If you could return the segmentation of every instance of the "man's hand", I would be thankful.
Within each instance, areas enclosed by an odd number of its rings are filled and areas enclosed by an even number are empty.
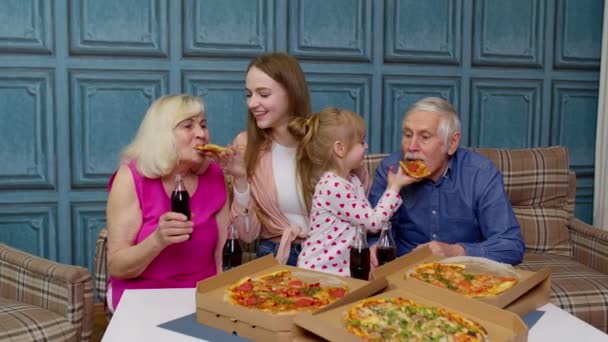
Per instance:
[[[464,248],[461,244],[450,244],[437,241],[434,240],[424,244],[419,245],[414,249],[418,249],[426,246],[430,249],[433,254],[447,257],[456,256],[465,256],[466,252]]]

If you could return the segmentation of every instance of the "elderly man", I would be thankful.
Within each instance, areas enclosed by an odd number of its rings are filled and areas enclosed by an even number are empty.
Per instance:
[[[451,105],[443,99],[430,97],[416,102],[404,116],[401,146],[402,151],[393,153],[382,161],[377,169],[369,196],[371,204],[375,206],[386,187],[387,175],[390,165],[396,170],[401,160],[421,160],[430,171],[430,176],[401,189],[403,203],[392,219],[393,234],[397,247],[397,256],[405,254],[419,246],[428,245],[433,253],[444,256],[479,256],[510,264],[517,264],[522,261],[524,246],[519,224],[514,214],[509,200],[505,192],[501,173],[489,159],[475,152],[459,147],[461,136],[459,118]],[[371,255],[373,267],[378,265],[374,246]],[[372,237],[370,245],[376,241]]]

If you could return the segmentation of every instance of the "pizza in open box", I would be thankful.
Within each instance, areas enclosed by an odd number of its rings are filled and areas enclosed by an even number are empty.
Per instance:
[[[376,298],[363,299],[350,307],[345,314],[345,326],[348,331],[367,341],[485,341],[487,337],[487,332],[480,324],[457,313],[443,308],[418,304],[411,300],[400,297],[388,298]]]
[[[254,277],[246,277],[227,288],[227,298],[230,303],[252,309],[279,314],[290,314],[302,311],[315,311],[343,297],[348,292],[348,288],[344,282],[334,277],[324,276],[315,274],[316,280],[311,281],[305,278],[311,278],[311,274],[307,275],[303,272],[294,273],[289,270],[281,270],[270,274]]]
[[[431,284],[440,287],[445,288],[466,296],[473,297],[488,297],[495,296],[506,291],[514,286],[518,282],[519,278],[518,274],[512,270],[510,265],[502,264],[485,258],[467,257],[461,257],[446,259],[440,262],[432,262],[420,264],[416,266],[408,272],[408,276]]]

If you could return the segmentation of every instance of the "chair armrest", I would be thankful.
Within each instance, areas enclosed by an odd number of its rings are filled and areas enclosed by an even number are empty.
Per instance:
[[[578,261],[604,274],[608,274],[608,232],[585,223],[575,218],[571,218],[567,224],[570,234],[570,239],[573,250],[573,258]]]
[[[0,296],[42,308],[56,313],[64,317],[76,327],[79,340],[89,340],[92,334],[93,312],[93,286],[90,272],[85,268],[79,266],[62,264],[25,253],[0,243]]]
[[[107,228],[102,228],[99,232],[96,242],[95,255],[95,273],[94,277],[96,293],[97,297],[105,306],[106,304],[107,286],[108,282],[107,263]]]

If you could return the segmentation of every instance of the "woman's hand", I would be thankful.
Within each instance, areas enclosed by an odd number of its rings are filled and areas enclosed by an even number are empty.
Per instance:
[[[186,216],[180,213],[172,212],[166,212],[165,214],[161,215],[157,229],[154,233],[157,241],[163,249],[164,248],[169,245],[186,241],[193,230],[193,222],[188,220]]]
[[[228,147],[233,151],[230,154],[222,153],[218,155],[220,165],[227,173],[231,175],[235,178],[246,178],[246,167],[245,162],[243,157],[244,151],[242,151],[238,148],[229,144]]]

